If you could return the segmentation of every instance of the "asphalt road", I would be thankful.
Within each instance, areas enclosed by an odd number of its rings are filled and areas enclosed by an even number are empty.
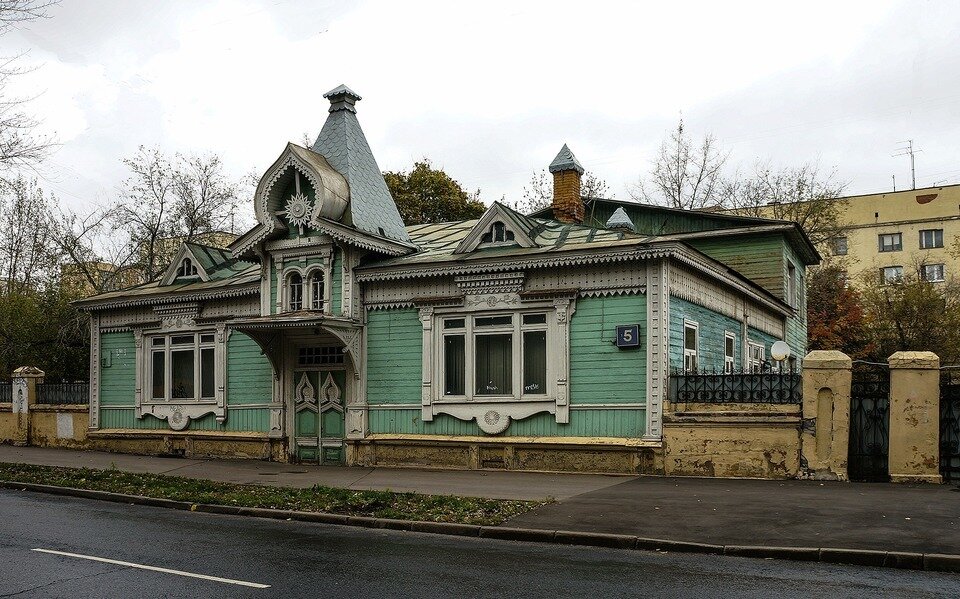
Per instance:
[[[4,490],[0,492],[0,597],[377,597],[579,597],[879,597],[960,597],[960,575],[714,556],[668,554],[508,542],[194,513]],[[189,577],[185,573],[221,578],[217,580]],[[264,585],[258,588],[237,583]]]

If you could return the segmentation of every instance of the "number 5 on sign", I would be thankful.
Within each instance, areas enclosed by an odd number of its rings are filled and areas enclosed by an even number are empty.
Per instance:
[[[638,347],[640,343],[639,328],[639,324],[633,324],[631,325],[618,325],[616,329],[617,333],[616,345],[620,348],[625,348]]]

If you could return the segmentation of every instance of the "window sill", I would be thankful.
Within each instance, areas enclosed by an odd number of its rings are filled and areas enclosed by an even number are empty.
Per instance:
[[[503,432],[509,427],[511,420],[519,420],[543,412],[557,414],[558,422],[566,423],[568,416],[568,405],[558,406],[557,399],[520,400],[507,398],[482,401],[474,400],[434,401],[429,405],[422,406],[422,417],[424,421],[432,421],[436,415],[446,414],[465,421],[475,420],[482,431],[488,434],[498,434]]]
[[[439,404],[473,404],[496,403],[518,403],[541,402],[547,401],[552,402],[556,399],[546,395],[538,395],[536,396],[524,396],[520,397],[512,396],[475,396],[472,398],[464,396],[446,396],[434,399],[434,403]]]

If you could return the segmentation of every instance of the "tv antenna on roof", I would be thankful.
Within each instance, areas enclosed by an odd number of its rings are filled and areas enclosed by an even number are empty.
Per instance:
[[[892,157],[904,156],[907,155],[910,157],[911,169],[912,189],[916,189],[915,170],[915,153],[921,152],[923,150],[914,149],[912,139],[898,143],[907,144],[903,147],[897,148],[898,153],[892,155]]]

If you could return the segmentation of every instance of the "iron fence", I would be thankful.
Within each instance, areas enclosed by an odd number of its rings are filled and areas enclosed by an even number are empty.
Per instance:
[[[852,370],[850,420],[848,442],[848,473],[851,480],[881,482],[889,480],[889,446],[890,370],[886,364],[854,361]]]
[[[89,404],[89,382],[81,382],[79,383],[42,383],[37,385],[37,403],[50,405],[79,404]]]
[[[758,373],[750,372],[701,372],[675,371],[670,377],[668,399],[675,403],[745,403],[802,404],[802,376],[796,372],[782,372],[770,371]]]
[[[12,403],[12,382],[0,382],[0,403]]]
[[[945,481],[954,482],[960,482],[960,371],[943,369],[941,373],[940,392],[940,471]]]

